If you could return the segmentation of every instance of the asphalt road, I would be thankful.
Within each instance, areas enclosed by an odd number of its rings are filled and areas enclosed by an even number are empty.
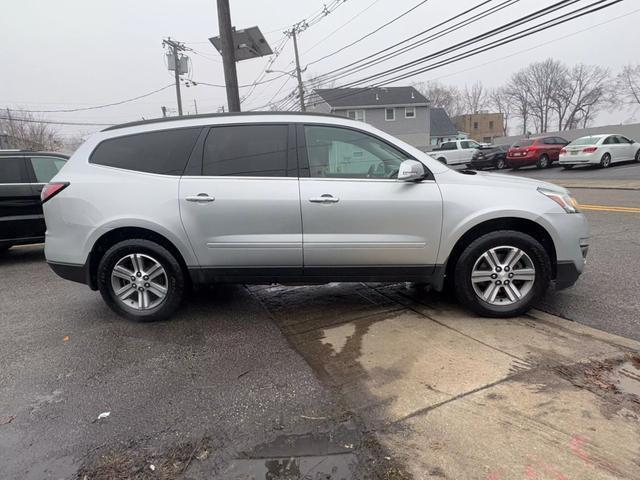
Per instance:
[[[84,466],[91,479],[146,478],[153,464],[182,470],[191,456],[191,469],[194,478],[231,478],[221,473],[237,458],[249,458],[246,453],[255,447],[300,434],[316,435],[348,428],[330,396],[301,357],[295,353],[256,298],[244,287],[222,287],[196,294],[172,321],[140,325],[117,317],[103,304],[100,295],[84,286],[61,280],[45,265],[42,246],[14,248],[0,258],[0,479],[72,479],[77,469]],[[107,418],[98,419],[99,414],[110,412]]]
[[[526,167],[516,171],[507,168],[499,173],[503,173],[542,179],[566,179],[571,180],[576,179],[621,180],[640,179],[640,163],[634,162],[627,162],[614,164],[606,169],[602,169],[596,166],[578,167],[568,170],[562,168],[555,164],[550,168],[544,169],[538,169],[534,167]]]
[[[267,458],[300,454],[300,469],[318,474],[354,470],[353,461],[362,469],[387,455],[363,432],[358,418],[343,408],[321,370],[312,370],[274,324],[254,290],[241,287],[220,287],[195,294],[172,321],[138,325],[117,317],[104,304],[98,294],[54,275],[44,263],[41,246],[15,248],[0,258],[0,479],[71,478],[79,468],[92,479],[113,478],[124,473],[134,478],[178,477],[186,470],[186,478],[246,478],[247,473],[278,472],[281,467]],[[545,311],[610,332],[640,339],[640,280],[637,274],[640,246],[640,214],[603,211],[586,211],[593,232],[587,269],[574,288],[549,293],[538,307]],[[573,190],[581,204],[640,207],[640,191],[577,189]],[[342,318],[339,301],[332,306],[336,321]],[[328,454],[340,464],[332,463],[322,456]],[[312,296],[305,308],[314,308]],[[107,418],[98,419],[99,414],[108,412]]]

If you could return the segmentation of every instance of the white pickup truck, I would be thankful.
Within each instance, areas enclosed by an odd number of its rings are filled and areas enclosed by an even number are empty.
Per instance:
[[[473,155],[481,145],[473,140],[455,140],[457,141],[443,142],[440,147],[429,152],[430,156],[447,165],[452,165],[467,164],[471,162]]]

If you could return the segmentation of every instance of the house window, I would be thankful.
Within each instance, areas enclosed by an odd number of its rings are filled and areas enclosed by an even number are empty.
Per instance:
[[[405,107],[405,118],[415,118],[416,114],[415,109],[415,107]]]
[[[365,121],[365,115],[364,110],[348,110],[347,112],[347,116],[351,119],[358,121]]]
[[[395,109],[393,108],[386,108],[385,111],[385,120],[390,121],[394,121],[395,119]]]
[[[478,130],[478,122],[474,122],[473,126],[474,130]]]
[[[489,121],[489,129],[492,130],[494,129],[494,121]]]

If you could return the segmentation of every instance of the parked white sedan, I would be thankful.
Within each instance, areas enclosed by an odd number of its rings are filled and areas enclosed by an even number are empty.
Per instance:
[[[609,167],[612,163],[635,160],[640,162],[640,144],[621,135],[609,134],[582,137],[573,141],[561,150],[559,158],[559,164],[565,168],[569,169],[576,165],[598,164],[603,168]]]

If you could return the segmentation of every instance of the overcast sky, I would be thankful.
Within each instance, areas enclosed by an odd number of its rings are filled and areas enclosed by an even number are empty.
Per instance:
[[[218,34],[216,0],[3,0],[0,22],[2,72],[0,83],[0,108],[20,108],[37,110],[75,108],[119,101],[155,90],[173,82],[173,76],[166,68],[161,39],[168,36],[184,42],[192,49],[192,80],[216,84],[224,84],[220,55],[206,39]],[[551,57],[569,64],[581,62],[600,65],[616,72],[625,64],[638,62],[640,1],[626,0],[610,8],[525,39],[399,83],[433,80],[463,86],[479,80],[489,87],[502,85],[509,76],[527,63]],[[299,44],[303,66],[359,38],[417,4],[419,0],[347,0],[332,13],[300,35]],[[470,0],[430,0],[408,15],[357,44],[308,68],[304,76],[319,74],[347,64],[428,28],[478,3]],[[313,0],[231,0],[232,22],[237,29],[258,25],[272,46],[281,41],[284,28],[319,11],[325,2]],[[56,121],[116,123],[160,116],[162,104],[176,110],[175,90],[169,88],[156,94],[124,105],[85,112],[45,114],[45,118]],[[425,55],[553,3],[548,0],[521,0],[500,12],[411,52],[349,78],[354,79]],[[224,89],[204,86],[182,88],[185,113],[193,113],[195,99],[200,113],[217,111],[226,101]],[[283,78],[258,87],[243,104],[243,110],[263,105],[282,87],[277,100],[295,88],[295,82]],[[240,62],[238,66],[239,84],[250,84],[263,70],[268,57]],[[612,112],[599,115],[596,124],[627,122],[640,119],[640,112]],[[286,70],[292,68],[293,48],[289,41],[272,68]],[[62,134],[89,133],[102,127],[59,127]]]

